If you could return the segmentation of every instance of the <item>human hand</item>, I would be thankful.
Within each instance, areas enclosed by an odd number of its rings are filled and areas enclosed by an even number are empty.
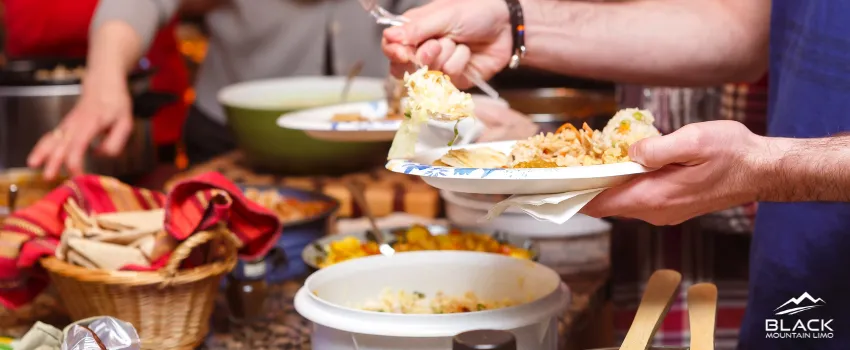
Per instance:
[[[757,171],[760,158],[764,159],[767,139],[753,134],[740,123],[731,121],[712,121],[700,123],[689,124],[669,135],[649,138],[636,143],[629,149],[629,155],[632,160],[650,168],[661,168],[655,171],[644,174],[621,185],[605,190],[580,211],[594,217],[616,216],[640,219],[655,225],[665,225],[678,224],[694,217],[756,200],[759,195],[759,177]]]
[[[473,98],[475,105],[475,117],[486,127],[477,140],[479,142],[488,142],[514,140],[524,139],[534,135],[539,131],[539,127],[527,116],[515,110],[511,109],[506,102],[487,97],[479,96],[474,96]]]
[[[89,146],[95,137],[105,133],[105,137],[95,150],[99,153],[109,156],[116,156],[122,151],[133,127],[130,96],[124,77],[120,75],[117,79],[87,75],[84,80],[83,93],[76,105],[56,128],[42,137],[28,156],[28,165],[33,168],[43,167],[44,178],[54,179],[64,165],[73,176],[84,172],[84,159]]]
[[[435,70],[439,70],[450,76],[454,84],[460,88],[469,88],[472,84],[462,75],[468,68],[472,68],[486,80],[507,66],[511,54],[512,36],[509,21],[509,14],[506,4],[500,1],[448,0],[436,0],[418,8],[412,9],[402,15],[411,21],[401,26],[389,28],[384,31],[382,46],[384,52],[391,61],[391,73],[398,77],[402,76],[404,71],[410,71],[412,62],[416,62]]]

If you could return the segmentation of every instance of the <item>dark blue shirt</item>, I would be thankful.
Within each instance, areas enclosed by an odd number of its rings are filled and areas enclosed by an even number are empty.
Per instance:
[[[850,203],[760,203],[751,252],[749,303],[741,335],[740,349],[752,350],[793,349],[850,349]],[[770,90],[768,132],[771,136],[804,138],[829,136],[850,130],[850,0],[773,0],[770,45]],[[778,330],[780,321],[787,331]]]

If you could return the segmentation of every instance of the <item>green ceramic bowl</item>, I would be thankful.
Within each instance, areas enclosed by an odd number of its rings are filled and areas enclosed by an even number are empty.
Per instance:
[[[344,83],[344,77],[293,77],[246,82],[229,86],[221,90],[217,98],[225,110],[229,125],[235,137],[237,145],[244,153],[248,161],[256,168],[286,175],[337,175],[370,169],[385,164],[390,142],[332,142],[313,139],[302,131],[280,128],[276,121],[283,114],[298,110],[339,104]],[[352,102],[376,100],[384,97],[384,80],[371,78],[357,78],[353,83],[348,101]]]

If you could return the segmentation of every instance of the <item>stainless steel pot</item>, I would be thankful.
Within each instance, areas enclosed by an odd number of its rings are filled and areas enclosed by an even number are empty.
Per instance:
[[[77,102],[82,89],[79,80],[43,83],[26,81],[23,70],[4,75],[0,81],[0,169],[9,168],[26,167],[26,160],[30,152],[42,135],[54,129]],[[150,131],[150,121],[146,119],[136,119],[134,128],[123,153],[116,158],[104,158],[91,155],[87,158],[86,168],[88,172],[112,176],[132,175],[149,170],[155,163],[156,159]],[[144,95],[149,86],[148,73],[133,75],[129,81],[131,94],[135,97]],[[33,64],[25,69],[32,70],[40,66]]]
[[[513,89],[500,91],[501,97],[508,101],[512,108],[530,116],[534,122],[538,124],[543,132],[554,132],[558,127],[567,122],[581,123],[586,121],[591,127],[601,129],[607,121],[618,110],[614,91],[587,90],[564,88],[539,88],[537,89]]]

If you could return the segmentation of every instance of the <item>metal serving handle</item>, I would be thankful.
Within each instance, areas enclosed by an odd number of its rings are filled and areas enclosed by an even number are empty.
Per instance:
[[[18,195],[19,188],[15,183],[9,185],[8,200],[7,204],[8,210],[8,214],[10,215],[15,212]]]
[[[0,219],[6,216],[10,215],[15,211],[17,198],[18,198],[18,192],[19,188],[15,183],[9,185],[7,196],[7,205],[4,207],[0,207]]]

